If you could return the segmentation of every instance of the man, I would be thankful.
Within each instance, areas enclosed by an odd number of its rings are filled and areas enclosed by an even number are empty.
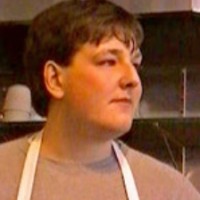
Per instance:
[[[54,200],[90,199],[109,200],[113,199],[118,200],[128,199],[133,200],[158,200],[162,199],[169,200],[196,200],[200,199],[199,195],[189,182],[181,175],[173,169],[141,153],[131,149],[124,144],[114,140],[125,133],[131,128],[134,112],[140,100],[142,89],[138,71],[139,64],[137,55],[143,36],[141,27],[135,18],[121,8],[104,0],[100,1],[88,0],[89,1],[71,0],[58,4],[44,11],[34,19],[29,31],[24,58],[25,65],[27,69],[29,84],[33,97],[33,104],[37,112],[47,118],[44,129],[27,140],[26,138],[3,145],[0,150],[1,164],[0,168],[1,172],[0,178],[1,184],[0,195],[2,199],[35,200],[45,199]]]

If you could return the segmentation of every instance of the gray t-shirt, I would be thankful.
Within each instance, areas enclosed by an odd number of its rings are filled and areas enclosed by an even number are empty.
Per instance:
[[[32,200],[113,200],[127,200],[126,193],[123,183],[121,172],[115,157],[113,152],[113,154],[106,158],[95,163],[79,164],[71,162],[59,163],[49,159],[44,158],[40,156],[38,162],[34,184],[32,194]],[[189,181],[182,176],[179,172],[149,156],[130,148],[124,144],[120,143],[121,148],[131,167],[134,177],[140,198],[140,200],[200,200],[200,196]],[[29,145],[27,137],[19,139],[0,145],[0,199],[5,200],[16,200],[20,180],[27,150]]]

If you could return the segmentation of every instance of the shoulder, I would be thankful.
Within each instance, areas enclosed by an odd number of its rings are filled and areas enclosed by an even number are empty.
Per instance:
[[[200,199],[199,195],[192,185],[179,171],[168,165],[148,155],[133,149],[129,147],[125,144],[120,142],[121,148],[129,163],[139,191],[141,191],[142,195],[145,194],[149,197],[150,196],[155,196],[161,199],[165,196],[167,200],[168,199],[178,199],[184,200],[188,199],[195,200]]]
[[[24,161],[29,144],[28,141],[28,137],[25,136],[25,137],[7,142],[1,143],[0,146],[0,163],[1,163],[0,167],[0,171],[3,172],[0,176],[0,178],[3,173],[4,175],[8,173],[9,175],[8,171],[15,171],[16,167],[17,169],[19,165],[22,165],[23,161]]]
[[[174,179],[174,176],[180,176],[180,173],[176,170],[167,164],[147,154],[141,152],[130,147],[122,142],[120,142],[120,144],[121,148],[129,163],[134,172],[137,172],[137,174],[142,174],[143,177],[146,176],[146,178],[153,178],[155,174],[159,175],[159,179],[166,179],[166,174],[168,181],[170,178]]]
[[[0,191],[0,195],[2,199],[13,199],[11,198],[17,190],[20,179],[21,174],[23,167],[26,154],[28,146],[29,146],[27,136],[22,138],[0,144],[0,186],[1,184]]]
[[[0,160],[2,163],[5,159],[5,162],[10,159],[16,159],[16,157],[23,156],[25,154],[28,147],[28,138],[26,135],[25,137],[13,140],[6,142],[0,144]]]

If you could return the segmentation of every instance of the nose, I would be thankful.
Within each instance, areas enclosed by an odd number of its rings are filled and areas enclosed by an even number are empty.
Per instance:
[[[121,77],[119,83],[120,81],[120,87],[124,89],[127,88],[134,88],[141,85],[141,81],[138,73],[136,69],[137,68],[132,65],[134,64],[128,63],[125,64],[121,66],[122,68],[122,72]]]

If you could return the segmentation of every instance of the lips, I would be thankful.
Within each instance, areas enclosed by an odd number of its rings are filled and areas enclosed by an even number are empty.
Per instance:
[[[117,98],[112,100],[111,102],[114,103],[123,103],[132,105],[132,100],[129,98],[123,97],[121,98]]]

